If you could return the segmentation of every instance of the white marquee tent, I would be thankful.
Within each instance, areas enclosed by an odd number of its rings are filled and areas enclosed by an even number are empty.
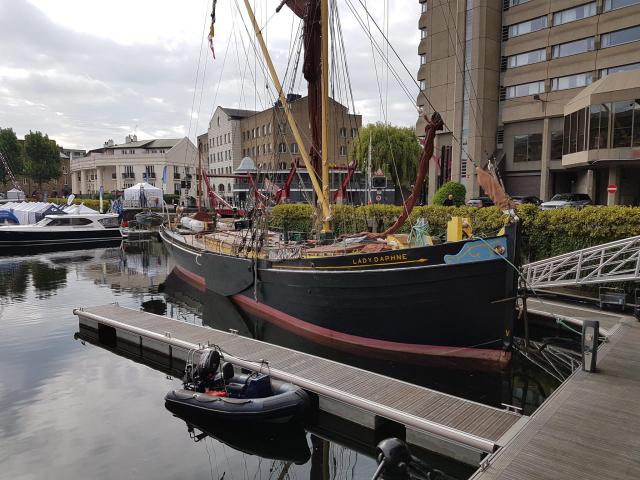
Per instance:
[[[144,182],[142,182],[124,190],[124,207],[137,207],[144,208],[161,207],[163,199],[161,189]]]

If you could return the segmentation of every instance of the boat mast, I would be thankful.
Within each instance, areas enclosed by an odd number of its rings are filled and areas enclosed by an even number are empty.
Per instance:
[[[272,60],[252,9],[248,0],[244,0],[245,7],[248,13],[263,55],[267,64],[268,70],[278,94],[281,103],[285,112],[286,116],[294,137],[299,146],[305,146],[302,137],[289,108],[282,86],[274,67]],[[300,148],[300,153],[307,170],[315,192],[321,204],[323,219],[323,226],[325,220],[329,221],[331,217],[328,200],[323,194],[323,190],[318,182],[318,179],[314,170],[308,153],[304,148]]]
[[[321,55],[322,69],[322,90],[322,107],[321,111],[322,131],[322,149],[321,153],[322,165],[322,205],[329,205],[329,165],[328,161],[329,147],[329,73],[328,60],[329,50],[328,46],[329,28],[328,16],[329,12],[328,4],[328,0],[321,0],[321,31],[322,51]],[[332,232],[329,211],[327,215],[323,215],[322,229],[322,233]]]
[[[367,157],[366,186],[366,200],[367,204],[371,204],[372,170],[372,160],[371,156],[372,150],[372,137],[370,132],[369,138],[368,153]]]

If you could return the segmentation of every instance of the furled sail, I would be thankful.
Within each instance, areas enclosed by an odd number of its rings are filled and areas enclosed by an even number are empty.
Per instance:
[[[476,171],[478,176],[478,183],[485,193],[494,203],[496,206],[505,211],[514,209],[514,203],[498,180],[495,175],[480,167],[476,167]]]
[[[310,154],[314,170],[320,173],[321,157],[321,108],[322,96],[321,77],[322,73],[321,54],[321,5],[320,0],[287,0],[286,4],[297,16],[303,20],[303,40],[304,50],[303,73],[305,79],[308,83],[308,98],[309,120],[311,127],[311,136],[312,144]]]
[[[434,112],[430,120],[425,118],[427,121],[425,128],[425,140],[417,172],[416,178],[412,192],[403,205],[403,212],[393,225],[380,234],[376,234],[376,236],[384,237],[392,234],[402,227],[409,216],[416,202],[419,197],[428,171],[429,163],[434,151],[434,144],[436,132],[443,129],[443,120],[438,112]]]

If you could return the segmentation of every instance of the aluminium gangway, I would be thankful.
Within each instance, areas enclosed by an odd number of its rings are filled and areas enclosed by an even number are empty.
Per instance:
[[[522,267],[524,276],[528,287],[533,289],[538,288],[633,281],[640,281],[640,235],[583,249],[527,264]]]

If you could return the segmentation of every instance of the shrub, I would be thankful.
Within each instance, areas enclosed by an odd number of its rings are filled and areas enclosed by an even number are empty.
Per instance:
[[[433,199],[433,205],[442,205],[444,201],[448,196],[450,194],[452,194],[454,203],[457,206],[464,205],[466,196],[466,188],[461,183],[455,182],[445,182],[435,193]]]
[[[282,204],[274,207],[269,217],[269,227],[273,229],[293,231],[308,232],[312,231],[314,216],[314,209],[309,204]]]
[[[164,193],[163,198],[166,203],[170,205],[174,203],[178,204],[180,199],[180,195],[174,194],[165,194]]]
[[[522,253],[524,257],[532,261],[640,234],[640,208],[619,206],[609,207],[587,207],[583,209],[559,209],[542,211],[533,205],[522,205],[516,210],[521,222]],[[495,235],[505,223],[505,216],[497,207],[477,208],[463,206],[445,207],[438,204],[414,208],[408,220],[401,229],[401,233],[408,233],[418,218],[422,217],[428,222],[430,234],[445,237],[448,220],[453,216],[469,217],[476,235],[483,236]],[[371,205],[356,207],[349,205],[335,205],[333,212],[335,233],[339,235],[366,231],[369,225],[377,225],[380,221],[385,229],[389,227],[401,213],[403,207],[388,205]],[[270,219],[270,227],[280,229],[286,225],[288,230],[309,232],[313,229],[315,216],[313,208],[305,204],[278,205],[273,209]]]

